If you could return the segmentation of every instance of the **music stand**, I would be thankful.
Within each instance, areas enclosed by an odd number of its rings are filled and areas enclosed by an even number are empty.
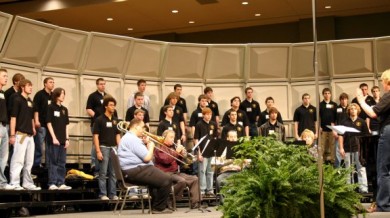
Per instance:
[[[197,144],[197,145],[194,146],[192,150],[193,151],[197,150],[197,152],[201,152],[201,153],[203,157],[204,152],[207,148],[209,144],[212,139],[209,138],[208,135],[206,135],[201,138]],[[202,208],[202,202],[200,184],[200,175],[199,162],[198,165],[198,175],[199,183],[198,181],[199,203],[198,208],[192,208],[185,212],[186,213],[190,212],[193,209],[199,209],[196,211],[201,211],[202,213],[206,212],[210,212],[212,211],[206,208]],[[207,141],[206,139],[207,137]],[[210,147],[212,147],[211,145]]]
[[[238,142],[234,142],[223,139],[220,139],[216,140],[216,145],[217,145],[214,151],[214,178],[215,184],[217,184],[217,166],[222,166],[225,164],[217,164],[217,157],[221,157],[225,150],[226,150],[226,159],[231,159],[234,157],[235,157],[233,149],[232,150],[233,146],[234,146],[238,144]],[[219,193],[219,187],[216,185],[215,185],[216,189],[216,197]],[[216,198],[218,206],[220,203],[220,198]]]

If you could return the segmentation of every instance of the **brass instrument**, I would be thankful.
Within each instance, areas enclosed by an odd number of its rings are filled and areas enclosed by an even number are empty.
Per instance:
[[[146,131],[143,131],[143,134],[148,137],[154,142],[161,146],[165,146],[164,143],[164,137],[158,136],[153,134]],[[117,124],[118,131],[119,130],[124,133],[126,133],[129,131],[127,130],[130,123],[131,122],[121,121]],[[164,153],[173,158],[184,165],[184,167],[188,167],[189,164],[177,158],[173,155],[157,146],[155,146],[156,149]],[[172,152],[176,152],[176,153],[184,158],[183,156],[175,151]]]
[[[193,163],[194,155],[191,154],[186,152],[186,155],[183,155],[176,151],[177,150],[172,150],[173,153],[176,154],[182,158],[184,159],[182,160],[181,160],[175,157],[171,154],[167,154],[171,152],[168,152],[164,151],[159,148],[157,149],[161,151],[162,151],[175,159],[186,166],[187,166]],[[166,146],[164,143],[164,137],[152,134],[152,133],[145,131],[142,133],[147,136],[153,141],[160,145],[161,146]],[[173,143],[174,146],[177,147],[177,144]]]

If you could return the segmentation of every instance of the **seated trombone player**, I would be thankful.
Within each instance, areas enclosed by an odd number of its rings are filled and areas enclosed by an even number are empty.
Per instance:
[[[183,191],[188,185],[190,193],[191,208],[195,208],[199,207],[199,182],[197,177],[180,172],[178,163],[180,159],[182,161],[188,157],[187,152],[183,145],[179,144],[176,146],[174,142],[175,140],[175,132],[172,130],[165,130],[162,135],[163,139],[162,146],[159,148],[162,150],[155,150],[154,153],[155,162],[155,166],[161,170],[171,175],[174,186],[174,192],[176,200],[181,200],[183,195]]]
[[[171,190],[172,182],[171,176],[168,174],[155,167],[152,161],[155,147],[155,144],[151,141],[149,141],[148,137],[142,141],[141,137],[144,137],[144,122],[134,118],[127,127],[121,127],[120,130],[126,130],[126,134],[121,139],[118,148],[118,156],[125,181],[133,184],[142,185],[146,185],[153,189],[150,193],[152,197],[152,213],[156,214],[161,213],[172,213],[172,211],[166,209],[167,201]]]

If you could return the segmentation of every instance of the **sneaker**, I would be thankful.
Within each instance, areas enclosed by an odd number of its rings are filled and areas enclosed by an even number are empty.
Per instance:
[[[130,195],[130,199],[135,200],[140,198],[136,195],[132,195],[131,197]]]
[[[110,199],[106,196],[101,196],[100,199],[103,200],[108,201]]]
[[[63,184],[57,188],[60,190],[70,190],[73,188],[70,186],[68,186],[64,184]]]
[[[111,199],[111,200],[118,201],[119,199],[119,197],[117,196],[113,196]]]
[[[215,194],[212,192],[207,192],[206,195],[208,197],[215,197]]]
[[[12,186],[15,188],[11,189],[17,191],[26,190],[24,188],[18,185],[19,186]]]
[[[15,186],[7,184],[6,183],[3,187],[2,185],[2,189],[7,190],[14,190],[15,188]]]
[[[33,191],[37,191],[41,190],[41,187],[38,187],[34,185],[31,185],[27,187],[23,187],[24,189]]]
[[[53,184],[54,185],[50,185],[48,189],[49,190],[58,190],[58,187],[57,186]]]

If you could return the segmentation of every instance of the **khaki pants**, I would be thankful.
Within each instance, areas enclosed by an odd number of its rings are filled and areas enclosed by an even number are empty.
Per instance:
[[[321,131],[321,144],[323,148],[323,160],[325,161],[329,161],[334,164],[336,156],[335,153],[335,139],[332,131],[328,132]]]

